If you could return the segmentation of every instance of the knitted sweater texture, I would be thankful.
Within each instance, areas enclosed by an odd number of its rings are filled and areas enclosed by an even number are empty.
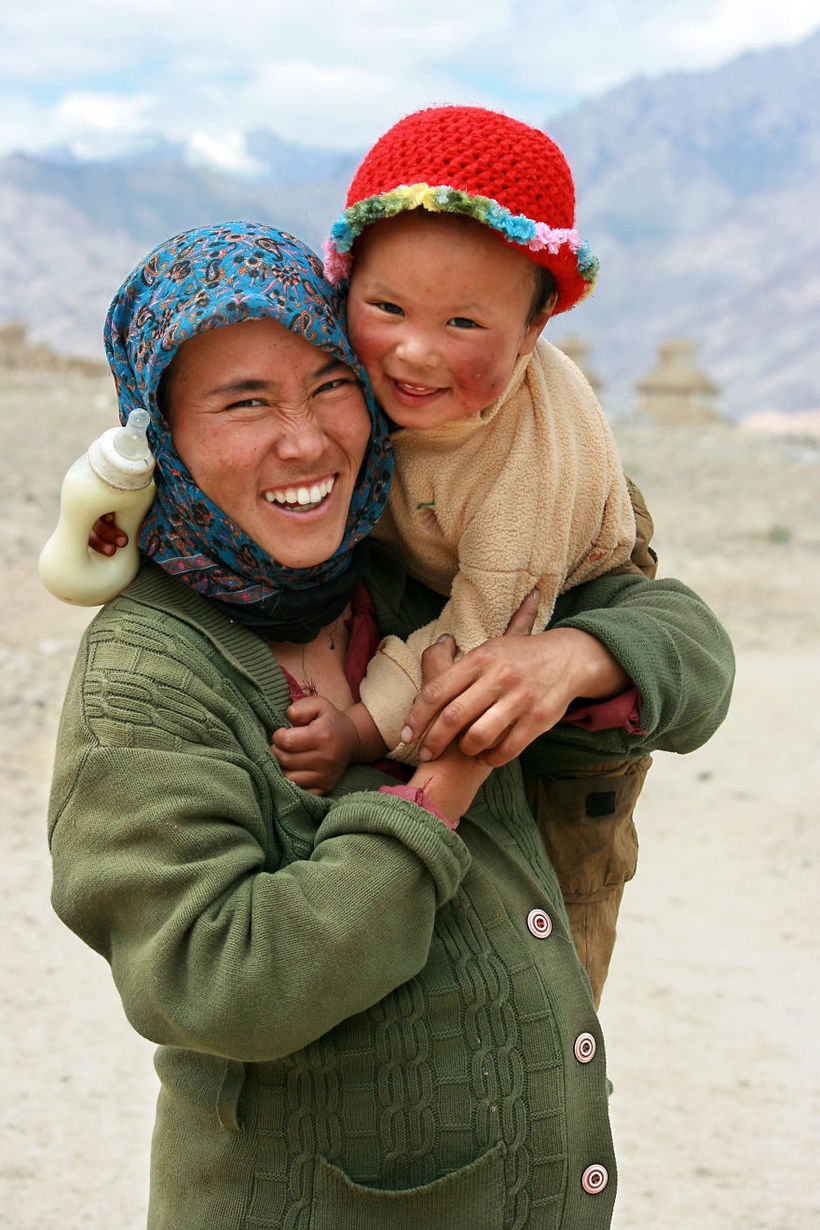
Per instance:
[[[362,686],[362,698],[389,749],[396,749],[404,721],[421,683],[421,653],[443,633],[452,633],[461,654],[504,631],[513,613],[533,587],[541,589],[536,631],[547,626],[560,593],[610,570],[628,560],[635,538],[635,521],[613,436],[586,379],[569,359],[542,339],[532,354],[519,359],[507,389],[487,411],[429,430],[402,429],[391,436],[396,464],[389,503],[374,533],[398,552],[412,575],[449,599],[436,620],[415,631],[406,641],[388,637],[372,662]]]
[[[272,1227],[306,1230],[531,1228],[602,1230],[610,1224],[616,1177],[608,1120],[604,1048],[586,979],[576,957],[555,877],[525,806],[516,765],[494,773],[455,833],[417,805],[372,791],[387,779],[370,768],[351,769],[331,798],[317,799],[286,781],[269,749],[272,730],[286,721],[288,685],[264,641],[149,564],[127,592],[99,613],[83,638],[61,721],[50,813],[54,907],[64,922],[108,960],[129,1021],[159,1047],[155,1063],[161,1082],[152,1159],[149,1230],[227,1230]],[[662,604],[652,581],[606,577],[577,591],[570,617],[616,628],[622,601],[644,635]],[[382,626],[402,634],[429,599],[379,558],[369,581]],[[694,713],[665,659],[652,698],[660,739],[673,711],[693,718],[687,739],[709,737],[726,690],[726,668],[694,730]],[[597,1195],[585,1190],[581,1180],[591,1165],[605,1167],[609,1181]],[[591,1034],[595,1055],[585,1064],[574,1056],[578,1035]],[[671,622],[657,636],[658,646],[687,639]],[[715,620],[708,650],[717,661],[725,636]],[[600,739],[575,730],[575,755],[585,741],[590,757]],[[533,910],[544,911],[552,930],[530,924]],[[681,610],[699,607],[681,586]],[[641,621],[639,593],[654,594]]]

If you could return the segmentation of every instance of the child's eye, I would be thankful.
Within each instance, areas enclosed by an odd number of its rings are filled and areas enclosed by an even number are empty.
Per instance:
[[[403,315],[403,311],[398,305],[387,302],[377,302],[373,304],[379,310],[392,315]]]
[[[455,317],[446,322],[450,325],[460,329],[480,329],[482,326],[475,321],[469,318]]]

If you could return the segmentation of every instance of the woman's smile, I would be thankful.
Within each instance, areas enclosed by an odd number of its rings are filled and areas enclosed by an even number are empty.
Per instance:
[[[282,489],[264,491],[263,495],[267,501],[289,511],[300,512],[313,511],[325,502],[332,492],[336,482],[336,474],[310,483],[294,483]]]

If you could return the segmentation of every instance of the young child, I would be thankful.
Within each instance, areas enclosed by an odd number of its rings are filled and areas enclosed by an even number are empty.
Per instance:
[[[402,730],[421,681],[421,652],[444,633],[453,635],[460,655],[504,631],[513,612],[534,588],[540,593],[535,632],[546,626],[559,593],[604,572],[630,569],[635,538],[634,498],[640,529],[651,524],[640,496],[624,479],[610,430],[586,380],[571,361],[539,336],[550,316],[570,309],[592,290],[599,265],[574,228],[574,184],[564,155],[544,133],[508,117],[476,107],[442,107],[411,114],[391,128],[366,155],[351,184],[345,209],[324,249],[329,280],[348,282],[348,332],[391,424],[395,469],[389,505],[374,533],[398,550],[411,574],[448,598],[438,619],[403,641],[391,636],[382,642],[361,684],[361,702],[342,715],[319,697],[297,701],[289,714],[296,730],[275,732],[273,748],[286,772],[306,784],[305,768],[314,767],[311,789],[329,790],[351,760],[370,761],[385,753],[412,764],[418,749],[402,743]],[[609,964],[624,881],[634,874],[638,847],[631,815],[651,759],[645,757],[566,774],[530,773],[527,786],[539,829],[559,873],[577,946],[598,1002]],[[639,697],[613,721],[639,725]],[[643,537],[635,558],[653,575],[654,561]]]
[[[375,533],[397,549],[411,574],[448,598],[439,618],[403,642],[391,636],[382,643],[361,686],[361,702],[345,715],[315,714],[309,721],[324,753],[335,739],[339,756],[310,785],[330,789],[352,758],[369,761],[384,753],[412,763],[416,749],[402,744],[401,733],[420,684],[420,653],[445,632],[453,636],[460,655],[503,632],[513,612],[533,589],[540,591],[536,631],[546,626],[560,592],[627,562],[634,544],[636,523],[611,432],[584,377],[562,353],[538,337],[550,316],[569,309],[593,287],[598,265],[574,229],[574,189],[570,170],[560,150],[544,133],[500,114],[466,106],[425,110],[400,120],[367,154],[350,187],[346,209],[326,246],[326,272],[331,280],[349,279],[348,330],[379,401],[395,428],[391,438],[396,462],[389,506]],[[313,750],[306,737],[298,741],[302,769]],[[290,772],[297,763],[285,754],[282,762]]]

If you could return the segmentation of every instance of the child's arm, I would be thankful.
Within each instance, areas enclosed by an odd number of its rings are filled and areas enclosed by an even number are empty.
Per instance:
[[[438,759],[417,768],[407,785],[412,789],[422,790],[426,805],[432,806],[453,829],[471,804],[477,790],[491,772],[490,766],[481,760],[463,754],[454,741]],[[436,643],[425,651],[422,657],[422,684],[430,683],[453,664],[455,653],[455,644],[450,636],[442,636]],[[518,623],[509,630],[526,636],[531,630],[531,617],[518,618]]]
[[[384,755],[385,745],[363,705],[357,704],[344,713],[322,696],[309,696],[295,701],[287,711],[293,728],[282,728],[274,733],[272,749],[288,778],[312,794],[322,795],[331,790],[351,762],[368,763]],[[407,785],[422,792],[426,800],[454,828],[490,771],[490,765],[466,755],[453,742],[436,760],[417,769]],[[429,682],[448,668],[454,660],[455,645],[451,637],[443,636],[422,655],[422,682]],[[530,604],[530,611],[520,612],[511,623],[509,632],[527,635],[531,630],[535,604]]]
[[[282,727],[274,732],[272,748],[287,778],[312,794],[322,795],[333,789],[350,763],[369,763],[382,757],[387,749],[365,707],[360,702],[343,712],[324,697],[316,695],[301,698],[293,702],[287,712],[292,727]]]
[[[457,559],[447,601],[436,619],[402,640],[392,635],[384,640],[361,685],[361,697],[395,758],[411,763],[418,762],[418,747],[408,746],[407,716],[421,685],[420,654],[443,634],[452,635],[462,655],[476,650],[489,639],[502,637],[512,615],[536,588],[540,593],[535,625],[543,629],[549,622],[560,592],[626,562],[635,540],[635,522],[627,488],[616,454],[606,447],[608,437],[601,435],[599,472],[591,491],[586,490],[581,460],[572,469],[575,481],[566,485],[566,503],[548,516],[538,498],[529,503],[521,497],[522,475],[513,483],[505,468],[497,475],[491,485],[465,502],[460,520],[447,505],[437,510],[436,523],[442,530],[429,531],[433,550],[441,537],[455,544]],[[558,678],[543,719],[548,728],[560,719],[564,710],[553,714],[566,691]],[[403,506],[398,522],[405,539],[410,542],[412,521]],[[587,655],[577,660],[584,675],[592,668]],[[603,695],[612,695],[619,688],[602,682]],[[597,457],[590,438],[586,452]],[[569,693],[567,703],[578,696],[592,693]]]

